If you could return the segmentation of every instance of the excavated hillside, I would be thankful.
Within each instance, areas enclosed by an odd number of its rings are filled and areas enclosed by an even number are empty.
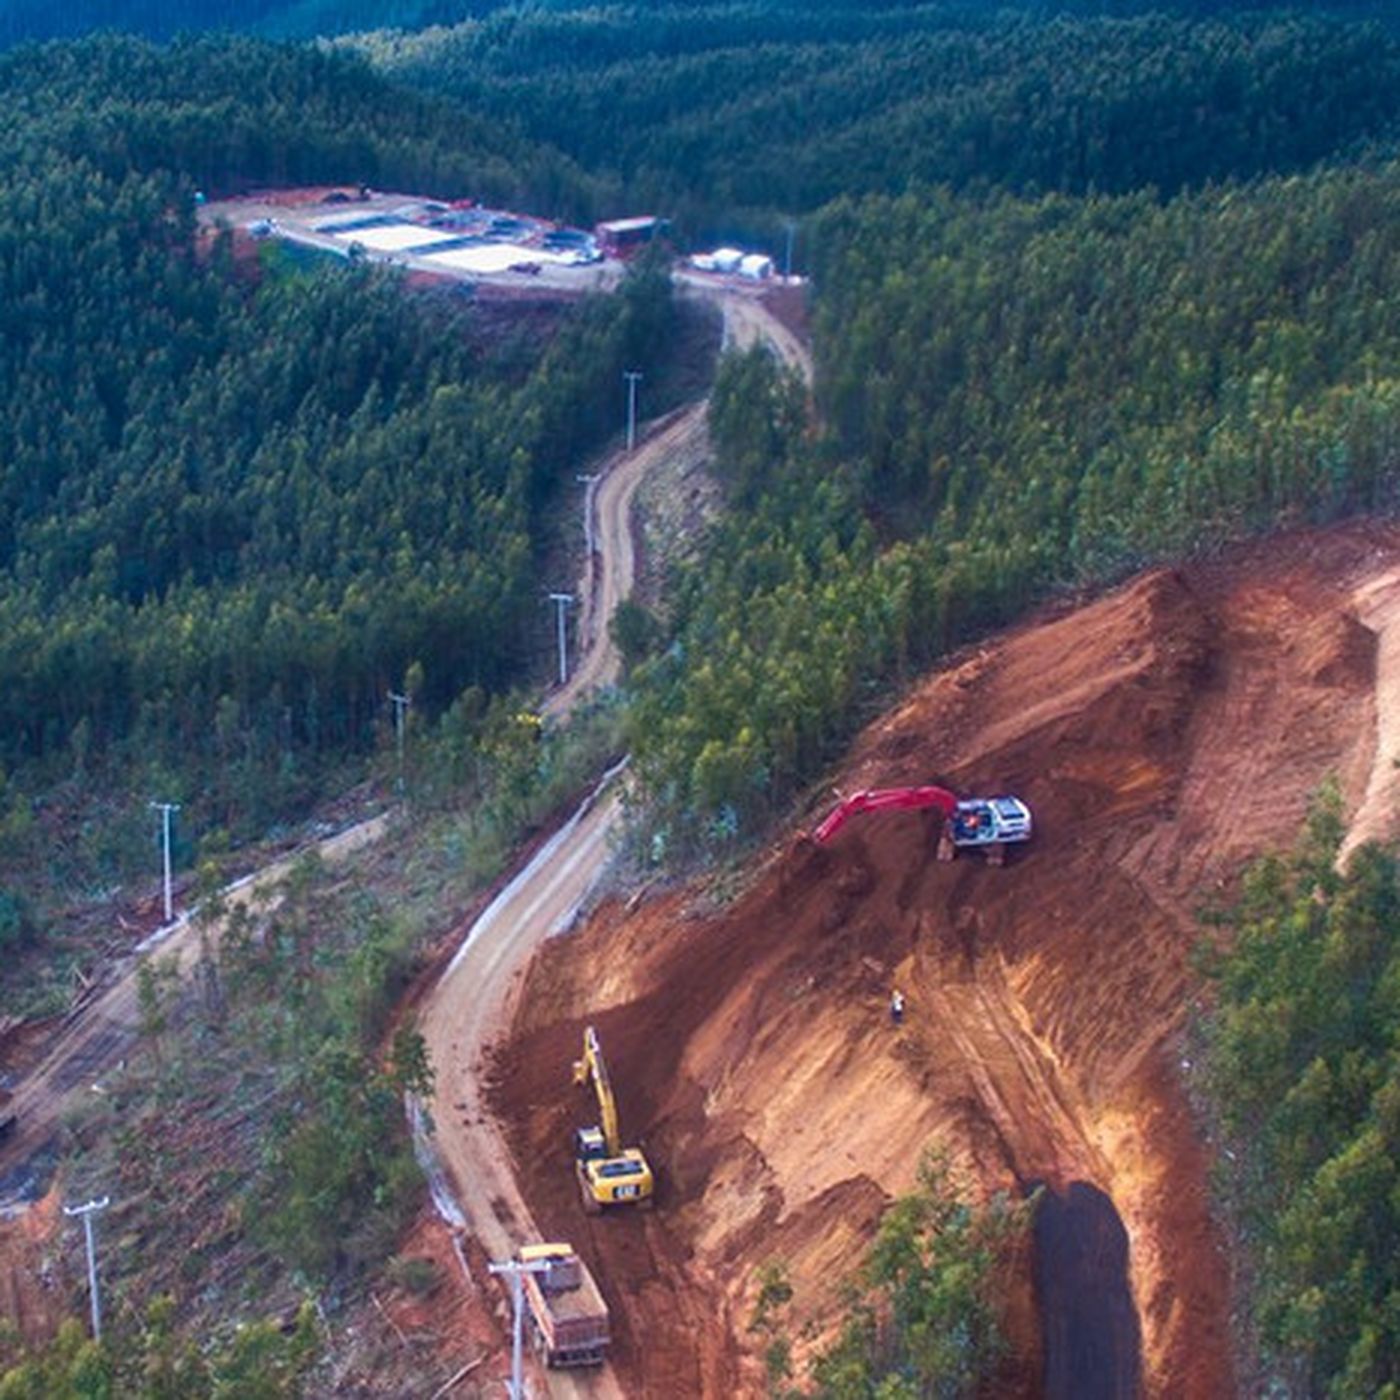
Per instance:
[[[1225,1396],[1233,1391],[1228,1263],[1207,1203],[1208,1156],[1189,1111],[1181,1032],[1197,986],[1189,961],[1197,909],[1229,887],[1248,857],[1292,842],[1312,793],[1331,774],[1372,835],[1393,835],[1396,803],[1385,686],[1400,639],[1400,532],[1370,524],[1267,541],[1210,564],[1148,573],[1095,603],[1035,619],[942,669],[860,737],[838,779],[842,790],[940,781],[967,793],[1016,792],[1035,809],[1036,839],[999,871],[974,858],[938,863],[934,826],[924,814],[887,812],[854,819],[828,848],[789,842],[766,858],[739,899],[720,911],[700,887],[598,911],[579,935],[553,941],[533,964],[513,1034],[497,1055],[494,1103],[509,1128],[523,1188],[542,1229],[575,1242],[595,1267],[615,1312],[619,1374],[632,1393],[662,1396],[761,1393],[755,1340],[746,1330],[757,1267],[781,1257],[794,1284],[793,1335],[831,1327],[838,1283],[859,1261],[888,1199],[910,1187],[922,1149],[938,1141],[988,1190],[1044,1183],[1051,1195],[1007,1306],[1014,1355],[998,1393],[1081,1395]],[[597,1023],[620,1097],[625,1138],[642,1141],[661,1174],[655,1213],[585,1218],[573,1188],[568,1134],[593,1113],[568,1076],[586,1020]],[[892,1028],[885,1007],[895,984],[909,999],[904,1026]]]

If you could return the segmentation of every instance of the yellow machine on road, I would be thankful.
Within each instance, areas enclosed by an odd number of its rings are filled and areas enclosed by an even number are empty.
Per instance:
[[[639,1148],[622,1149],[616,1103],[595,1027],[585,1028],[583,1058],[573,1064],[574,1084],[584,1086],[591,1080],[598,1102],[601,1126],[579,1127],[574,1134],[575,1163],[584,1210],[595,1215],[606,1205],[631,1204],[649,1207],[653,1204],[654,1177],[644,1155]]]

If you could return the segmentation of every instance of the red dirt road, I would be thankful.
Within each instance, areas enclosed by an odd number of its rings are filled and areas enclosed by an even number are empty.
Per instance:
[[[635,584],[637,553],[631,527],[631,512],[636,493],[647,473],[667,459],[682,458],[689,463],[708,454],[707,401],[702,401],[648,426],[631,453],[614,450],[596,469],[600,479],[592,505],[597,548],[587,559],[578,592],[580,603],[575,634],[581,658],[563,686],[555,690],[542,707],[542,713],[555,718],[566,716],[579,699],[591,691],[614,682],[620,671],[620,657],[607,626],[619,603],[629,597]]]
[[[511,1040],[498,1057],[493,1101],[508,1122],[528,1206],[543,1229],[574,1239],[603,1279],[618,1318],[617,1371],[629,1394],[714,1395],[761,1390],[747,1319],[757,1267],[780,1256],[796,1286],[792,1333],[831,1325],[837,1281],[857,1263],[887,1198],[910,1187],[922,1148],[938,1141],[987,1189],[1044,1181],[1071,1201],[1102,1192],[1127,1231],[1127,1284],[1141,1335],[1141,1382],[1147,1396],[1231,1395],[1229,1268],[1208,1206],[1208,1158],[1188,1111],[1180,1032],[1197,985],[1189,964],[1196,908],[1228,887],[1250,856],[1291,843],[1318,784],[1336,774],[1349,809],[1378,831],[1394,831],[1386,679],[1400,631],[1400,532],[1375,524],[1268,541],[1206,566],[1152,572],[1090,605],[1037,618],[936,673],[859,739],[837,780],[843,789],[942,780],[965,792],[1016,791],[1034,807],[1037,839],[1000,872],[974,859],[937,863],[933,827],[919,814],[866,815],[823,851],[789,846],[767,858],[733,906],[715,913],[699,889],[666,896],[634,911],[605,906],[581,935],[547,944],[533,966]],[[652,1217],[584,1219],[573,1196],[566,1137],[581,1109],[566,1084],[584,1022],[598,1024],[618,1088],[625,1137],[642,1141],[660,1173],[659,1208]],[[1040,1395],[1048,1379],[1027,1259],[1009,1319],[1015,1351],[998,1393]],[[909,998],[904,1027],[891,1029],[884,1009],[892,984]]]
[[[553,836],[468,931],[449,968],[424,999],[418,1018],[437,1077],[430,1114],[435,1128],[433,1150],[468,1229],[495,1259],[505,1257],[521,1244],[546,1238],[517,1187],[512,1157],[484,1100],[483,1057],[514,1015],[524,971],[534,950],[570,919],[607,862],[611,832],[620,812],[620,795],[601,788],[567,825]],[[569,682],[553,694],[543,708],[550,716],[564,716],[588,690],[615,680],[620,663],[606,626],[613,610],[632,590],[636,565],[630,518],[632,497],[647,471],[665,459],[708,452],[707,403],[703,402],[649,427],[633,453],[615,451],[598,469],[601,479],[595,504],[598,553],[587,561],[579,592],[585,601],[578,624],[585,652]],[[783,339],[778,352],[787,356],[798,343],[748,295],[722,298],[727,340],[745,343],[762,334]],[[552,1395],[621,1395],[612,1365],[598,1372],[551,1373],[545,1378]],[[627,1357],[629,1332],[626,1316],[613,1309],[615,1353]],[[689,1296],[669,1285],[673,1315],[683,1315]],[[561,1078],[547,1090],[557,1100],[567,1088],[570,1063],[564,1064]],[[565,1227],[548,1236],[577,1242],[578,1231]],[[617,1298],[607,1279],[599,1279],[611,1304]],[[694,1325],[702,1332],[709,1318],[696,1316]]]

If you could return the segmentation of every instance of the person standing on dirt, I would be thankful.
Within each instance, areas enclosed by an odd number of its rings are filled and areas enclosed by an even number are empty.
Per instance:
[[[892,993],[890,1000],[890,1018],[893,1025],[898,1026],[902,1024],[905,1004],[903,994],[896,988]]]

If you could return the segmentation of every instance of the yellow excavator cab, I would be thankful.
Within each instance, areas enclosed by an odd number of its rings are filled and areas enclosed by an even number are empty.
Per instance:
[[[585,1211],[596,1214],[604,1205],[635,1204],[648,1207],[652,1202],[655,1178],[644,1155],[639,1148],[622,1149],[615,1098],[596,1031],[591,1025],[584,1030],[584,1057],[572,1065],[575,1085],[584,1086],[591,1080],[599,1106],[601,1125],[577,1128],[574,1137],[574,1155],[581,1196]]]

